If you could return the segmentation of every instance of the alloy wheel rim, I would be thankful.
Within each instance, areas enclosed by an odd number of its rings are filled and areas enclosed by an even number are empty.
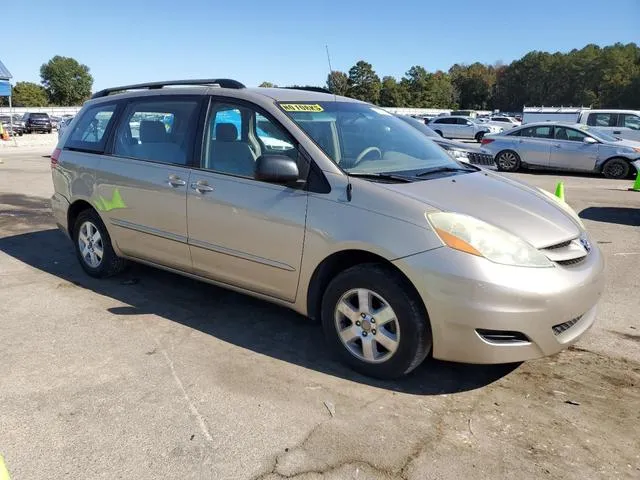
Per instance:
[[[381,363],[390,359],[397,351],[400,341],[400,327],[395,313],[388,302],[382,297],[373,291],[365,288],[358,288],[347,291],[338,301],[334,312],[335,328],[344,347],[354,356],[360,360],[369,363]]]
[[[101,264],[104,254],[104,244],[100,233],[96,225],[89,221],[85,221],[80,228],[78,238],[78,244],[81,256],[85,263],[92,268],[96,268]]]
[[[608,172],[610,176],[618,177],[622,175],[623,170],[622,166],[616,163],[617,164],[609,165],[608,168]]]
[[[514,154],[508,152],[506,153],[501,154],[500,159],[500,163],[503,168],[509,169],[515,167],[516,163],[516,158]]]

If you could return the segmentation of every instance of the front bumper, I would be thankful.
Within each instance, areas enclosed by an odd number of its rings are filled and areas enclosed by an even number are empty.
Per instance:
[[[32,124],[25,127],[29,130],[32,131],[36,131],[47,132],[53,129],[51,125],[39,124]]]
[[[484,364],[517,362],[554,354],[574,343],[592,326],[596,315],[596,305],[604,289],[604,259],[596,246],[580,264],[568,266],[555,265],[551,268],[527,268],[499,265],[485,259],[444,247],[400,259],[394,262],[411,280],[425,303],[431,324],[433,340],[433,357],[444,360]],[[516,332],[522,334],[521,340],[507,342],[488,340],[479,333],[477,329],[501,332]]]

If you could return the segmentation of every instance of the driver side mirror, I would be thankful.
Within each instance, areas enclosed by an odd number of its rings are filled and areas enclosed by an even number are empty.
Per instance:
[[[299,170],[296,161],[285,155],[270,155],[266,154],[259,157],[256,161],[255,179],[271,183],[284,184],[289,184],[297,182],[299,178]]]
[[[584,143],[589,144],[594,144],[599,143],[594,138],[587,136],[585,136],[583,140]]]

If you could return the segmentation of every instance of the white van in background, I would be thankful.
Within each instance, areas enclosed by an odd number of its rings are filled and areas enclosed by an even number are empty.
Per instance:
[[[549,121],[552,122],[564,122],[577,123],[579,117],[582,112],[591,110],[587,107],[528,107],[524,106],[523,111],[522,124],[529,123]]]
[[[597,110],[587,110],[581,113],[578,118],[578,123],[585,124],[606,132],[614,136],[630,140],[640,141],[640,111],[635,110],[619,110],[599,109]]]
[[[591,109],[587,107],[524,107],[522,124],[545,121],[579,123],[591,126],[617,137],[630,140],[640,141],[640,111],[636,110],[608,109]]]

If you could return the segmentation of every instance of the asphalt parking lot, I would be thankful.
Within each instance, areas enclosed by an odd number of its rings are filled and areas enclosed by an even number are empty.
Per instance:
[[[122,276],[98,281],[83,274],[68,240],[56,230],[47,203],[51,194],[49,145],[0,149],[0,395],[0,451],[14,480],[47,478],[128,479],[178,478],[183,479],[438,479],[493,478],[605,479],[640,478],[640,193],[627,191],[632,181],[611,181],[597,176],[519,173],[514,176],[552,191],[557,181],[564,180],[567,200],[577,210],[607,258],[607,285],[596,324],[578,344],[559,355],[518,365],[478,366],[428,361],[403,381],[381,382],[359,376],[327,356],[320,327],[287,310],[254,299],[143,266],[134,266]]]

